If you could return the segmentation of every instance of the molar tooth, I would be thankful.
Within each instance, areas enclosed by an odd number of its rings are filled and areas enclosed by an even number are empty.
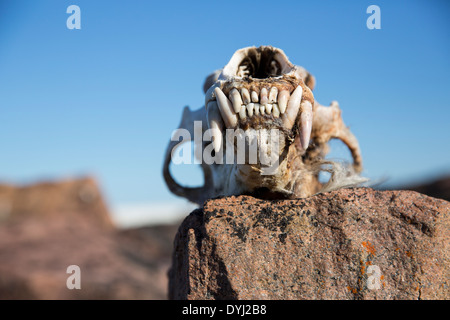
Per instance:
[[[265,106],[266,112],[267,114],[271,114],[272,112],[272,108],[273,108],[272,104],[266,104]]]
[[[254,91],[252,91],[251,94],[251,98],[252,102],[256,103],[257,101],[258,103],[259,99],[258,94]]]
[[[278,95],[278,103],[279,109],[281,114],[284,114],[286,110],[287,104],[288,101],[290,96],[289,91],[285,90],[282,90]]]
[[[269,92],[268,101],[269,103],[273,103],[272,104],[277,102],[278,88],[276,87],[272,87]]]
[[[260,104],[265,106],[268,102],[268,92],[266,88],[262,88],[260,92]]]
[[[235,113],[239,113],[242,107],[243,102],[241,98],[241,96],[239,92],[236,88],[233,88],[230,92],[229,96],[233,106]]]
[[[293,126],[297,117],[300,107],[301,100],[302,96],[302,87],[299,85],[294,91],[291,96],[289,100],[288,105],[285,112],[282,117],[283,119],[283,125],[287,128],[291,130]]]
[[[312,105],[308,100],[304,100],[300,105],[300,141],[304,150],[306,150],[308,147],[311,134],[313,117]]]
[[[247,107],[243,106],[240,111],[239,114],[240,119],[245,120],[246,118],[246,108]]]
[[[254,113],[255,115],[259,115],[260,113],[260,105],[257,103],[255,103],[254,106]]]
[[[247,105],[251,102],[250,94],[248,90],[246,88],[242,88],[241,91],[242,99],[244,104]]]
[[[207,106],[207,118],[208,126],[213,132],[214,138],[212,138],[212,141],[215,152],[219,152],[222,146],[222,132],[224,127],[224,123],[219,110],[218,105],[216,101],[210,101]]]
[[[233,106],[230,100],[228,99],[220,88],[215,88],[214,92],[215,92],[216,97],[219,110],[221,114],[225,124],[227,128],[236,127],[238,122],[238,118],[236,114],[234,113]]]
[[[273,105],[272,113],[275,118],[278,118],[280,114],[280,112],[279,108],[277,104],[273,104],[272,107]]]
[[[246,109],[247,107],[248,116],[251,117],[253,116],[254,112],[254,103],[249,103],[248,105],[247,103]]]

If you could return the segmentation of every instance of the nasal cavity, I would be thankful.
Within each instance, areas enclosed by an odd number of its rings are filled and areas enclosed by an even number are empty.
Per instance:
[[[260,79],[264,79],[278,76],[282,75],[282,69],[280,63],[274,58],[276,53],[272,50],[266,50],[253,50],[249,51],[246,57],[241,62],[237,71],[237,76],[242,77],[250,77]]]

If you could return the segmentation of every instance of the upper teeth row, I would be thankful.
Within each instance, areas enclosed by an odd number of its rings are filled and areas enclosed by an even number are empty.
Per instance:
[[[261,114],[268,113],[269,115],[274,108],[273,106],[276,105],[279,112],[274,111],[276,116],[285,112],[290,95],[288,90],[283,90],[279,93],[277,87],[273,87],[269,90],[266,88],[262,88],[259,95],[256,91],[249,92],[249,90],[245,88],[240,89],[240,93],[237,88],[233,88],[230,92],[229,97],[232,104],[234,110],[236,114],[241,114],[242,108],[243,109],[246,108],[250,117],[254,113],[249,111],[252,107],[252,103],[260,105]],[[258,114],[259,112],[255,110],[255,114]],[[245,111],[242,113],[245,114]]]

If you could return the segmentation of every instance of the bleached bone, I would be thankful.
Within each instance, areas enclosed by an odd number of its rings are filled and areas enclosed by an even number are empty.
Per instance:
[[[178,184],[173,178],[170,172],[171,154],[181,145],[179,141],[170,141],[166,151],[163,167],[163,176],[170,191],[176,195],[185,198],[194,203],[200,203],[213,196],[210,187],[213,185],[211,168],[203,162],[201,165],[204,175],[204,185],[201,187],[191,188],[193,187],[184,187]],[[188,130],[191,136],[194,137],[194,121],[201,121],[202,125],[202,134],[206,128],[207,121],[205,108],[203,107],[195,111],[192,111],[186,106],[183,111],[182,119],[178,128]],[[202,146],[195,146],[201,148],[202,150]]]
[[[316,193],[351,184],[365,179],[348,176],[348,172],[355,174],[362,171],[362,158],[357,140],[343,122],[339,105],[333,101],[329,107],[321,106],[314,98],[312,91],[316,82],[314,77],[303,67],[292,64],[282,50],[268,46],[242,48],[236,51],[223,69],[217,70],[207,77],[204,84],[205,106],[195,111],[185,108],[179,128],[187,129],[194,137],[194,121],[202,121],[202,136],[208,128],[214,130],[211,148],[208,142],[201,142],[195,148],[200,150],[200,155],[209,150],[213,152],[216,160],[226,160],[228,150],[232,151],[240,142],[234,137],[245,137],[243,141],[246,148],[256,147],[260,151],[259,158],[276,158],[278,166],[270,175],[264,175],[267,171],[264,163],[248,161],[254,156],[248,154],[245,163],[228,163],[224,161],[207,165],[203,160],[201,165],[205,181],[203,186],[197,188],[183,187],[174,180],[169,171],[171,155],[180,144],[178,141],[170,141],[164,160],[163,173],[167,184],[172,192],[198,204],[212,197],[244,194],[250,194],[265,198],[287,198],[306,197]],[[324,159],[328,149],[328,141],[334,138],[342,140],[350,150],[353,158],[353,169],[348,171],[339,170],[327,184],[320,183],[318,177],[321,170],[334,170],[329,168],[330,161]],[[269,130],[277,129],[278,148],[269,142],[271,135],[266,135]],[[231,135],[233,142],[225,141],[230,135],[224,130],[235,129],[237,133]],[[334,168],[344,168],[337,164]]]

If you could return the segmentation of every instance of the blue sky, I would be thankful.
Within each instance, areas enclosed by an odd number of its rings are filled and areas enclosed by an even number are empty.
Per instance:
[[[304,66],[317,78],[316,99],[327,106],[334,99],[340,103],[345,121],[359,140],[362,150],[366,176],[373,179],[388,178],[388,183],[393,185],[450,173],[450,3],[446,1],[145,1],[109,1],[65,0],[41,1],[1,0],[0,8],[0,181],[18,183],[88,174],[95,174],[111,204],[175,201],[164,184],[161,172],[163,155],[171,134],[178,124],[185,104],[196,110],[203,104],[202,84],[207,74],[226,64],[236,49],[253,45],[271,45],[283,49],[293,63]],[[173,169],[179,180],[192,185],[201,183],[200,169],[189,166]],[[66,8],[73,3],[81,8],[81,30],[66,29]],[[373,3],[381,8],[381,30],[368,30],[366,8]],[[332,143],[333,157],[348,157],[348,152],[339,143]]]

